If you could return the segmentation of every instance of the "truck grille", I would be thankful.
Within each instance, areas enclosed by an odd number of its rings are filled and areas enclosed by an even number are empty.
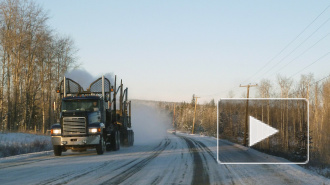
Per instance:
[[[85,117],[64,117],[63,120],[63,135],[82,135],[86,134],[86,121]]]

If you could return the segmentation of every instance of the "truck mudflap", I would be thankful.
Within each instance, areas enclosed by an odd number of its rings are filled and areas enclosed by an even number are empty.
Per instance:
[[[52,145],[59,145],[66,146],[64,145],[71,146],[77,146],[94,145],[98,145],[100,142],[100,135],[93,135],[95,136],[77,137],[66,137],[56,136],[52,136],[51,141],[52,141]]]

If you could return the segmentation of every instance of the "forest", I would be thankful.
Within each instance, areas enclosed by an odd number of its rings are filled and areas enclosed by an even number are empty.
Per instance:
[[[330,78],[324,78],[320,80],[316,80],[313,74],[302,74],[299,79],[295,80],[284,76],[278,75],[274,81],[267,79],[261,79],[256,88],[256,93],[252,98],[306,98],[309,103],[309,124],[310,160],[308,164],[312,166],[317,166],[322,168],[329,167],[330,163],[330,157],[329,153],[330,149],[330,93]],[[281,124],[280,128],[287,130],[278,138],[275,137],[275,140],[279,139],[278,149],[269,150],[267,144],[261,143],[256,145],[255,148],[270,153],[276,153],[280,151],[283,157],[294,156],[298,157],[290,160],[296,160],[303,155],[301,151],[306,151],[302,145],[307,138],[303,131],[305,128],[300,127],[304,117],[307,119],[302,113],[305,109],[288,108],[286,103],[277,105],[283,107],[276,111],[269,110],[265,101],[260,107],[253,109],[253,104],[248,112],[260,112],[256,116],[267,123],[269,119],[277,117],[276,124]],[[202,134],[216,137],[217,133],[217,103],[214,99],[210,101],[202,104],[197,102],[195,126],[194,132],[197,134]],[[195,94],[190,102],[172,103],[160,103],[159,106],[167,110],[173,119],[173,123],[178,130],[190,133],[192,132],[195,103]],[[244,134],[245,118],[236,119],[236,124],[232,124],[234,116],[230,117],[226,117],[227,120],[220,120],[219,132],[222,132],[222,136],[239,144],[243,144],[242,139],[238,140],[236,138],[243,138]],[[243,102],[244,107],[237,108],[237,111],[242,111],[245,117],[245,102]],[[227,98],[235,98],[234,92],[229,91]],[[246,93],[236,98],[246,98]],[[298,146],[294,147],[294,144],[300,143],[300,149]],[[229,126],[233,129],[224,129],[225,126]],[[224,130],[231,131],[231,133],[225,133]],[[293,121],[296,124],[288,124]],[[286,125],[292,125],[288,129]],[[174,114],[174,105],[175,107],[175,117]],[[267,114],[271,114],[269,117]]]
[[[246,107],[248,103],[248,115],[269,125],[274,128],[278,129],[279,133],[264,140],[251,147],[270,154],[275,154],[289,159],[290,161],[304,163],[307,159],[307,144],[308,140],[307,138],[308,134],[307,129],[308,127],[307,122],[308,102],[303,99],[266,99],[268,100],[252,99],[247,100],[241,99],[236,99],[232,100],[228,99],[219,100],[219,137],[233,142],[248,146],[248,136],[246,136],[246,140],[244,143],[245,135],[246,111]],[[249,133],[249,127],[247,127],[247,133]]]
[[[76,55],[77,50],[74,45],[72,38],[60,34],[48,25],[49,18],[46,12],[38,5],[34,1],[16,0],[5,0],[0,2],[0,87],[0,130],[5,131],[17,131],[45,133],[55,121],[54,106],[53,102],[57,101],[55,92],[59,81],[66,71],[76,66]]]

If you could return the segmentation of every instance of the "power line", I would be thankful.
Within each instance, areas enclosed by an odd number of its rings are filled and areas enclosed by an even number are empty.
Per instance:
[[[274,65],[267,71],[260,76],[263,76],[265,75],[272,70],[277,66],[285,60],[283,59],[285,59],[298,49],[300,47],[310,38],[321,28],[330,20],[330,19],[329,17],[326,21],[321,24],[321,26],[320,26],[311,34],[303,41],[288,54],[284,57],[278,62]]]
[[[280,71],[287,66],[300,57],[306,53],[315,46],[321,41],[330,35],[330,32],[316,42],[310,47],[305,50],[299,55],[283,66],[277,71],[273,73],[271,73],[273,74],[268,76],[272,76]]]
[[[300,70],[288,78],[291,78],[295,76],[306,69],[314,64],[324,58],[330,54],[330,52],[328,52],[322,56],[310,64]],[[210,96],[214,96],[219,94],[223,92],[229,92],[226,90],[222,91],[221,92],[209,95],[203,96],[201,98],[209,97]],[[329,77],[330,77],[330,75],[318,81],[317,82],[321,81]],[[235,89],[238,89],[238,87],[234,88],[232,88],[228,91]]]
[[[330,78],[330,75],[327,76],[319,80],[314,83],[315,84],[328,78],[329,76]]]
[[[291,41],[278,53],[262,67],[255,73],[250,77],[244,81],[241,83],[243,83],[251,79],[252,78],[261,71],[267,66],[276,58],[286,49],[295,41],[301,36],[299,35],[301,35],[317,20],[330,6],[329,4],[315,19],[314,17],[314,20],[305,27],[295,38]]]
[[[330,54],[330,52],[328,52],[322,56],[307,66],[302,69],[291,76],[288,78],[291,78],[298,74],[304,70],[317,62],[325,57]]]
[[[320,57],[316,60],[310,64],[306,66],[288,78],[291,78],[295,76],[309,67],[316,63],[330,54],[330,52],[327,52],[327,53]],[[316,83],[317,83],[324,80],[325,79],[329,77],[330,77],[330,75],[327,76],[315,82]],[[239,86],[242,87],[248,87],[246,86]],[[327,37],[330,33],[329,33],[326,35]],[[231,90],[234,89],[233,87]],[[236,88],[238,88],[237,86]],[[224,90],[223,92],[225,92]],[[214,95],[216,95],[215,93]]]
[[[251,76],[242,82],[243,83],[253,78],[254,77],[266,67],[285,50],[301,36],[316,20],[330,7],[330,5],[328,5],[324,10],[313,19],[313,21],[308,24],[304,29],[279,52],[272,58],[262,67],[255,73]],[[320,27],[316,30],[308,37],[301,43],[292,51],[291,50],[290,54],[292,53],[306,41],[313,35],[322,27],[328,22],[330,18],[329,18],[324,22],[322,23]],[[237,86],[233,86],[233,87],[227,90],[224,90],[216,93],[203,96],[201,96],[201,98],[210,97],[218,95],[224,92],[228,92],[234,90],[234,89],[237,90],[238,88]],[[312,46],[312,47],[318,43],[319,41]],[[288,55],[284,58],[281,59],[284,60]],[[328,36],[327,34],[325,37]],[[323,39],[322,37],[321,41]],[[305,53],[301,54],[302,55]],[[291,60],[290,63],[292,62]],[[289,64],[285,65],[286,66]],[[311,49],[310,47],[309,49]],[[296,58],[298,58],[297,56]],[[321,58],[323,58],[322,56]],[[273,69],[272,67],[271,69]]]

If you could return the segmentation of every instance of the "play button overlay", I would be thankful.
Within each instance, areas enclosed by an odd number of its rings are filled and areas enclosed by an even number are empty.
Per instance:
[[[309,104],[307,100],[302,98],[287,98],[283,99],[277,98],[240,98],[236,99],[228,98],[218,100],[217,111],[217,138],[219,138],[217,142],[217,161],[221,164],[306,164],[309,159]]]
[[[259,120],[255,119],[254,117],[250,116],[249,123],[249,146],[252,146],[261,141],[279,132],[280,131],[264,123]]]

